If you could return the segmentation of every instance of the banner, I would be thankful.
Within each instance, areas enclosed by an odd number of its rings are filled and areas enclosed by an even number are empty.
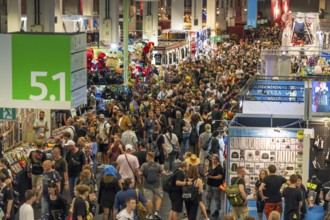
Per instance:
[[[247,26],[249,26],[255,28],[257,27],[257,17],[258,1],[256,0],[248,0],[247,11]]]
[[[13,108],[33,108],[56,109],[70,109],[79,106],[87,101],[86,91],[87,87],[86,58],[86,34],[80,34],[69,35],[65,34],[26,34],[18,33],[12,34],[0,35],[0,66],[0,74],[3,78],[0,82],[0,88],[1,98],[0,107]]]
[[[274,22],[279,23],[281,22],[282,10],[282,0],[271,0],[271,16]]]

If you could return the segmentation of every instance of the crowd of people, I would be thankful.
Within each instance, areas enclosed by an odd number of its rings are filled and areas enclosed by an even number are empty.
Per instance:
[[[160,213],[164,192],[168,193],[171,203],[170,220],[180,220],[182,212],[185,219],[193,220],[197,219],[199,207],[203,219],[218,218],[225,212],[222,208],[225,201],[225,192],[220,188],[225,182],[227,136],[228,123],[241,108],[238,95],[244,85],[257,71],[257,65],[260,54],[261,44],[256,41],[252,44],[241,42],[228,41],[220,44],[212,50],[197,54],[195,58],[185,60],[176,65],[170,65],[159,70],[159,75],[153,74],[147,80],[149,86],[132,89],[132,99],[124,98],[109,101],[105,106],[105,110],[97,111],[90,110],[82,117],[72,117],[63,113],[61,123],[67,127],[63,135],[52,140],[55,144],[49,152],[44,149],[49,145],[44,133],[49,130],[42,111],[33,126],[35,133],[35,150],[29,155],[28,174],[31,179],[32,189],[25,192],[26,201],[17,212],[20,220],[34,220],[34,207],[41,207],[42,219],[64,219],[69,215],[72,220],[93,219],[93,216],[102,215],[103,220],[114,219],[124,220],[143,219],[162,219]],[[282,195],[286,203],[284,213],[285,219],[300,219],[300,203],[305,198],[298,189],[301,185],[301,176],[291,176],[289,181],[276,175],[276,167],[272,165],[269,169],[269,174],[265,171],[261,171],[260,180],[256,185],[256,195],[259,217],[265,212],[268,219],[273,219],[282,214]],[[3,197],[1,207],[6,219],[15,219],[15,213],[13,206],[13,191],[10,186],[12,179],[5,160],[0,159],[0,184]],[[244,202],[241,206],[231,206],[232,213],[224,219],[254,219],[249,216],[244,178],[245,172],[244,167],[238,167],[237,178],[230,180],[232,186],[237,184]],[[90,101],[96,96],[97,88],[92,86],[89,92]],[[290,185],[281,192],[281,185],[286,182]],[[164,187],[165,183],[169,183],[170,187]]]

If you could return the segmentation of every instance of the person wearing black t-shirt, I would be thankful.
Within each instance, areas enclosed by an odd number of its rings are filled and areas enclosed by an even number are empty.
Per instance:
[[[316,205],[319,205],[320,201],[320,195],[322,187],[322,182],[318,179],[316,175],[313,175],[312,178],[307,181],[307,195],[308,195],[307,199],[309,208],[313,208],[315,204]]]
[[[300,214],[300,209],[302,205],[302,199],[303,201],[302,195],[299,189],[297,189],[297,175],[291,175],[290,178],[290,185],[283,190],[283,196],[285,200],[284,220],[297,220],[301,219]]]
[[[269,165],[268,170],[269,172],[269,176],[265,177],[262,182],[259,188],[259,192],[263,201],[265,201],[265,206],[264,211],[266,215],[267,219],[272,211],[277,211],[282,214],[282,201],[281,194],[280,190],[283,184],[287,182],[287,181],[284,177],[276,175],[276,166],[274,165]]]
[[[11,187],[5,183],[6,177],[3,173],[0,173],[0,189],[1,187],[0,194],[0,207],[5,215],[5,219],[15,220],[14,212],[13,201],[14,196],[13,195],[13,191]]]
[[[89,194],[90,188],[86,185],[77,185],[76,190],[78,194],[73,200],[73,207],[72,220],[78,220],[87,219],[87,215],[89,214],[88,206],[87,205],[87,201]]]
[[[224,173],[223,167],[221,166],[219,158],[217,155],[213,155],[212,158],[212,162],[209,169],[208,173],[206,173],[207,178],[206,199],[206,211],[208,215],[212,212],[210,210],[212,198],[213,198],[216,204],[216,210],[212,215],[212,217],[218,217],[219,215],[219,210],[221,210],[221,206],[220,191],[219,186],[223,183]]]
[[[189,166],[188,162],[185,161],[181,163],[180,167],[177,171],[176,170],[173,178],[173,182],[174,186],[173,189],[169,194],[169,196],[172,206],[171,210],[169,214],[169,220],[179,220],[179,213],[181,213],[183,208],[182,187],[182,186],[186,185],[190,185],[193,183],[190,181],[185,181],[185,176],[184,172],[188,171]]]
[[[303,199],[302,200],[302,205],[300,211],[301,215],[301,219],[305,219],[305,216],[307,212],[306,202],[307,196],[307,192],[306,188],[302,183],[302,176],[298,174],[297,175],[297,187],[300,191]]]
[[[42,186],[43,173],[44,171],[42,166],[43,162],[47,159],[46,155],[43,151],[42,146],[43,148],[43,142],[37,140],[36,144],[37,150],[31,152],[29,156],[29,162],[27,168],[28,176],[29,174],[31,176],[32,188],[34,190],[37,192],[37,202],[35,203],[39,204],[40,198],[40,193]]]
[[[325,211],[327,211],[329,203],[329,202],[330,201],[326,200],[326,196],[330,191],[330,181],[326,181],[328,182],[323,183],[322,190],[320,194],[320,197],[324,200],[324,204],[323,206]]]
[[[258,220],[262,220],[264,211],[265,201],[263,201],[259,192],[259,188],[261,184],[263,179],[268,176],[268,172],[265,170],[261,170],[259,176],[259,180],[256,182],[255,187],[256,202],[258,215]]]
[[[232,212],[233,216],[234,214],[235,219],[239,218],[241,219],[245,219],[248,217],[249,213],[248,207],[247,204],[248,204],[247,195],[245,191],[245,179],[244,181],[245,174],[246,172],[244,167],[238,167],[237,170],[237,177],[232,178],[231,181],[231,185],[238,184],[242,199],[246,200],[245,201],[245,203],[241,206],[231,206]]]
[[[66,160],[68,164],[68,170],[69,184],[71,196],[73,199],[74,195],[74,187],[76,183],[76,180],[79,176],[83,168],[86,164],[86,157],[84,153],[76,147],[75,142],[70,140],[64,145],[67,146],[69,151],[66,155]]]
[[[139,164],[141,164],[141,165],[146,162],[147,150],[146,146],[146,142],[140,142],[139,145],[139,151],[136,151],[132,153],[132,154],[138,158]]]

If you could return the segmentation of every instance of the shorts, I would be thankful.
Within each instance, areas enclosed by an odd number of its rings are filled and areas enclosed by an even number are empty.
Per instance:
[[[264,211],[265,203],[266,202],[262,201],[257,200],[256,202],[257,208],[257,213],[263,213]]]
[[[169,196],[172,206],[171,210],[178,213],[181,213],[183,209],[183,201],[182,194],[178,193],[169,193]]]
[[[233,215],[237,218],[244,219],[249,216],[249,211],[247,206],[231,206],[232,212]]]
[[[99,152],[103,153],[107,153],[108,149],[108,144],[99,144]]]
[[[159,156],[160,157],[155,157],[155,162],[157,162],[161,165],[164,165],[165,163],[165,155],[161,153]]]
[[[43,175],[37,175],[31,174],[31,177],[32,187],[40,189],[42,189],[43,183]]]
[[[265,203],[264,211],[267,218],[268,218],[271,212],[274,211],[278,211],[281,215],[283,210],[282,206],[282,202],[277,202],[279,203]]]
[[[144,191],[144,195],[147,200],[153,200],[154,198],[158,198],[162,199],[163,197],[163,192],[162,187],[155,187],[157,188],[147,189],[149,188],[144,188],[143,193]]]

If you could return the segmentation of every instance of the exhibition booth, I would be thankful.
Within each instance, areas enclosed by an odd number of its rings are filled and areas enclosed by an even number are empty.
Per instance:
[[[330,148],[328,148],[330,132],[329,124],[330,108],[330,75],[313,75],[299,77],[295,76],[288,77],[274,76],[270,77],[264,76],[258,76],[251,79],[240,92],[240,100],[244,114],[237,114],[230,124],[228,133],[229,137],[228,160],[227,164],[228,170],[228,183],[236,174],[237,167],[244,166],[246,170],[246,181],[250,214],[257,216],[256,205],[253,194],[260,169],[267,169],[269,164],[276,164],[279,176],[285,174],[286,179],[292,174],[300,174],[308,191],[308,198],[316,204],[313,208],[307,208],[306,219],[322,220],[324,213],[323,198],[319,198],[321,187],[315,187],[323,184],[328,185],[330,180],[329,174],[330,168]]]

